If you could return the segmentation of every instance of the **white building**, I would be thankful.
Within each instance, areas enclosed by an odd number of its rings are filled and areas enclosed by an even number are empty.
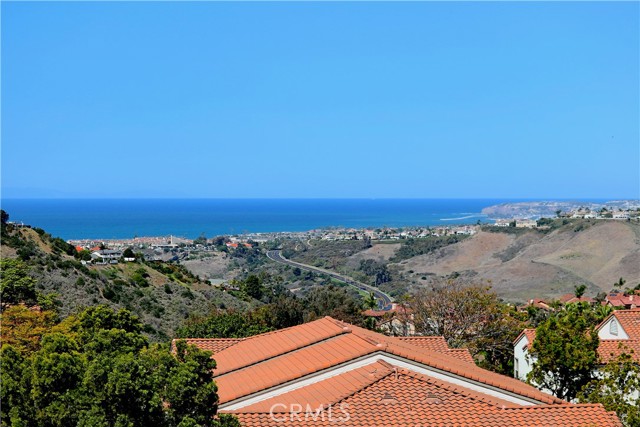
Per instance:
[[[536,220],[528,219],[517,219],[516,222],[516,227],[519,228],[533,228],[537,227],[537,222]]]

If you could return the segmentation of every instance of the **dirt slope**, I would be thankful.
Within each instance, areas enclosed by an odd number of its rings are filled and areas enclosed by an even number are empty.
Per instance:
[[[370,259],[383,263],[388,261],[395,253],[399,249],[401,245],[400,243],[386,243],[382,244],[378,243],[369,248],[359,252],[347,258],[347,266],[356,269],[360,266],[360,261]]]
[[[445,248],[435,253],[411,258],[400,266],[407,276],[428,274],[447,275],[456,272],[491,281],[496,291],[505,298],[512,300],[524,300],[535,297],[555,297],[572,291],[576,284],[585,284],[588,288],[587,294],[594,295],[598,292],[610,290],[612,284],[623,276],[630,285],[640,283],[640,224],[612,221],[600,221],[579,231],[571,224],[547,234],[532,231],[517,235],[491,232],[481,232],[462,242]]]

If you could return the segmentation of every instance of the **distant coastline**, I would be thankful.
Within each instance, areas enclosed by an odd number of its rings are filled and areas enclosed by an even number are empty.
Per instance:
[[[49,232],[64,239],[128,239],[137,236],[180,236],[193,239],[203,234],[207,236],[281,232],[303,232],[316,229],[335,227],[352,228],[382,227],[445,226],[486,223],[506,216],[528,218],[543,216],[541,212],[552,213],[562,205],[566,210],[571,207],[622,204],[626,206],[640,206],[638,201],[609,201],[604,199],[581,201],[547,201],[488,199],[89,199],[2,199],[2,208],[8,212],[12,220],[43,228]]]

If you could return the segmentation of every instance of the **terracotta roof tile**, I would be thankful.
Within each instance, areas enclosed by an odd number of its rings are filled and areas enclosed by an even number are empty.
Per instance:
[[[334,376],[301,389],[294,390],[240,409],[234,412],[269,412],[274,404],[282,404],[289,408],[292,404],[300,403],[309,404],[315,408],[321,405],[325,406],[336,403],[345,398],[380,380],[394,371],[392,366],[383,361],[378,361],[362,367],[355,369],[338,376]],[[282,410],[282,405],[277,409]]]
[[[326,317],[319,320],[284,330],[271,332],[242,340],[214,355],[219,367],[214,373],[220,390],[220,402],[225,403],[338,365],[368,354],[383,352],[421,363],[427,366],[545,403],[557,403],[559,400],[513,378],[497,374],[478,367],[471,361],[469,356],[454,352],[443,353],[414,345],[399,338],[387,336]],[[436,343],[443,343],[438,339],[432,339]]]
[[[225,369],[224,361],[232,358],[236,351],[231,352],[220,362],[220,356],[224,355],[225,351],[219,353],[216,359],[223,373],[214,372],[214,376],[219,388],[220,403],[224,403],[268,388],[273,387],[334,366],[376,351],[376,347],[364,340],[352,334],[343,334],[321,342],[323,345],[310,345],[293,352],[270,358],[230,372]],[[235,350],[239,348],[239,344],[230,348]]]
[[[353,333],[363,336],[369,336],[385,344],[384,351],[427,365],[431,367],[455,374],[465,378],[531,398],[546,403],[557,403],[562,401],[539,391],[533,387],[513,378],[495,373],[481,368],[472,363],[466,362],[425,348],[421,348],[404,342],[395,337],[389,337],[352,325]]]
[[[449,349],[446,341],[443,336],[413,336],[411,337],[398,337],[399,341],[405,342],[424,348],[429,348],[429,349],[446,353]]]
[[[244,339],[233,346],[233,351],[226,349],[217,354],[215,358],[220,369],[215,372],[218,375],[284,354],[347,332],[347,330],[326,319],[316,321],[283,330],[267,333]]]
[[[445,348],[442,339],[429,337],[411,340],[385,336],[365,329],[343,323],[327,317],[314,322],[233,342],[229,339],[215,356],[220,368],[214,372],[221,404],[239,404],[242,398],[258,398],[263,391],[266,400],[246,402],[246,406],[234,411],[244,426],[336,426],[335,417],[342,414],[340,405],[347,405],[349,419],[339,424],[348,427],[401,426],[441,427],[445,425],[452,427],[549,427],[620,427],[619,420],[600,405],[572,405],[543,393],[517,380],[487,371],[464,359],[458,359],[452,355],[464,351]],[[381,360],[372,360],[364,366],[348,364],[363,356],[378,354],[405,364],[412,360],[424,369],[439,371],[470,383],[483,384],[502,391],[506,400],[508,394],[550,405],[521,406],[488,394],[393,365]],[[223,346],[203,340],[191,340],[195,345]],[[292,413],[289,409],[307,408],[307,404],[312,413]],[[329,419],[327,405],[332,405],[334,420]],[[269,414],[274,403],[279,403],[278,412]]]
[[[527,346],[530,350],[535,339],[536,334],[536,330],[531,328],[529,328],[523,330],[514,341],[514,344],[518,342],[521,339],[523,335],[525,335],[528,341],[528,342]]]
[[[449,349],[448,354],[461,360],[470,363],[475,363],[475,362],[471,354],[468,349],[464,348],[459,348],[461,349]]]
[[[234,345],[243,340],[243,338],[226,338],[212,339],[206,338],[202,339],[191,338],[187,339],[183,339],[190,345],[194,345],[203,350],[210,351],[216,353]],[[180,340],[178,339],[174,340],[173,339],[172,348],[175,348],[175,341]]]
[[[610,316],[615,316],[624,330],[629,336],[629,339],[634,340],[640,340],[640,307],[635,309],[623,310],[617,310],[613,312]],[[608,318],[601,324],[603,324],[610,318]],[[636,296],[636,297],[640,299],[640,296]]]
[[[449,348],[445,339],[441,336],[414,336],[410,337],[396,337],[400,340],[416,346],[429,349],[440,352],[470,363],[475,363],[468,349],[464,348],[455,349]]]
[[[619,420],[600,405],[544,405],[528,407],[515,406],[495,398],[477,394],[466,389],[401,369],[396,373],[386,368],[390,371],[375,379],[359,378],[361,389],[353,392],[340,384],[341,378],[330,378],[319,384],[328,383],[329,387],[324,388],[321,394],[334,386],[336,390],[335,394],[320,397],[314,390],[295,390],[280,397],[285,399],[269,399],[234,413],[245,427],[264,426],[326,426],[335,425],[368,427],[372,426],[435,427],[449,426],[464,427],[577,427],[620,427]],[[351,373],[355,377],[367,371],[371,364]],[[336,399],[341,393],[347,393],[345,397]],[[318,383],[306,388],[317,388]],[[296,413],[299,408],[303,408],[301,413]],[[306,411],[308,402],[310,411]]]
[[[601,340],[598,349],[599,358],[602,363],[607,363],[613,359],[614,359],[623,353],[630,354],[636,362],[640,363],[640,340]]]

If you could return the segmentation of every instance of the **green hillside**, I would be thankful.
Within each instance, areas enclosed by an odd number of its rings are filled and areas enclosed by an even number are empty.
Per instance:
[[[179,264],[138,261],[108,265],[84,265],[74,247],[38,228],[21,228],[3,223],[0,255],[3,260],[16,259],[25,264],[29,275],[36,280],[36,291],[54,302],[60,315],[64,317],[88,307],[103,304],[116,309],[124,308],[139,316],[145,326],[144,330],[152,340],[163,341],[174,336],[174,330],[190,316],[209,313],[213,310],[222,307],[243,310],[249,304],[199,279]]]

